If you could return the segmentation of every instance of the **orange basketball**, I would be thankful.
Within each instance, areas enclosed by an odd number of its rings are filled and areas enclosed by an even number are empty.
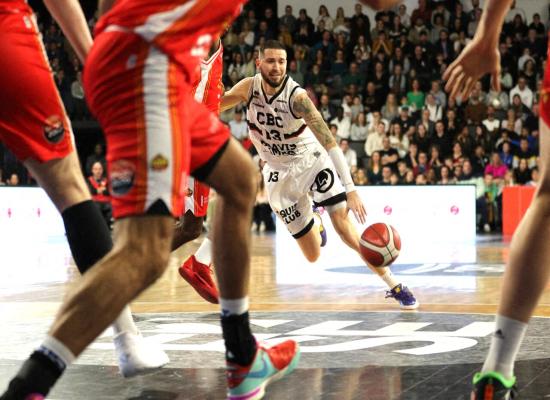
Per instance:
[[[375,223],[366,228],[362,234],[360,240],[360,249],[363,256],[370,264],[376,267],[384,267],[393,263],[398,256],[401,248],[401,241],[400,236],[396,229],[386,223]]]

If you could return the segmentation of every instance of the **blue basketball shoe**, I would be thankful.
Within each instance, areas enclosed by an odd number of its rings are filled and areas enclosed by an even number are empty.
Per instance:
[[[419,303],[414,296],[410,290],[406,287],[402,286],[402,284],[399,284],[389,291],[386,291],[386,298],[393,298],[400,303],[400,308],[406,310],[412,310],[418,308]]]
[[[314,213],[317,217],[319,221],[319,231],[321,239],[321,243],[320,246],[323,247],[326,245],[327,241],[327,233],[322,220],[322,216],[321,216],[324,211],[323,207],[319,207],[313,206],[313,211]]]

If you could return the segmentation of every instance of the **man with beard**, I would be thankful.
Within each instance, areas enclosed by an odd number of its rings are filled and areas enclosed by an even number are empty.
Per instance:
[[[356,190],[345,158],[321,115],[303,89],[286,74],[287,56],[285,48],[278,41],[268,41],[261,50],[256,66],[260,72],[253,77],[243,79],[223,96],[221,110],[233,107],[242,102],[247,102],[247,117],[250,137],[265,165],[262,172],[265,179],[269,202],[272,208],[296,240],[308,262],[314,262],[320,257],[320,248],[326,244],[326,234],[319,212],[312,209],[312,200],[315,207],[323,207],[327,210],[336,231],[343,242],[359,254],[359,236],[347,215],[350,209],[360,223],[365,223],[366,211]],[[383,279],[389,287],[387,297],[395,298],[403,309],[413,309],[418,307],[418,303],[412,293],[395,279],[388,267],[376,268],[366,263],[368,267]]]

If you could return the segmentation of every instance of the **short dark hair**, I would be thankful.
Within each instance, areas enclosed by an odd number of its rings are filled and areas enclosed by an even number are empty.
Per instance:
[[[263,57],[265,50],[270,49],[278,49],[287,51],[286,50],[286,49],[279,41],[275,40],[267,40],[261,48],[260,51],[260,53]]]

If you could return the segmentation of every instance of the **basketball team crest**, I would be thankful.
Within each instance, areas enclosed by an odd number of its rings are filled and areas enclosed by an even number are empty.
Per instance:
[[[151,161],[150,166],[153,171],[162,171],[168,168],[169,162],[167,158],[161,154],[157,154]]]
[[[44,129],[44,136],[47,141],[51,143],[56,144],[60,142],[64,136],[65,130],[61,117],[57,115],[52,115],[45,120]]]
[[[135,171],[136,169],[134,163],[123,159],[121,159],[114,162],[110,167],[110,172],[111,192],[115,195],[123,195],[129,192],[134,185]]]

